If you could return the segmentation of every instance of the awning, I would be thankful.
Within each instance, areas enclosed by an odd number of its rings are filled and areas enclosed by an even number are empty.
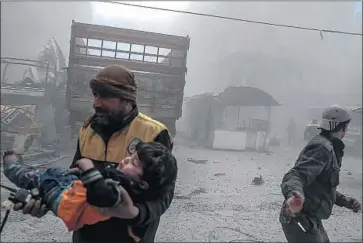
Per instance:
[[[238,87],[230,86],[218,95],[218,99],[223,105],[234,106],[279,106],[280,104],[270,95],[264,91],[257,88],[252,87],[242,86]]]

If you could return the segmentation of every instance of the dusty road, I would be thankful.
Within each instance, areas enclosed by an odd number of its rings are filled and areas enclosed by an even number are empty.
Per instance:
[[[162,218],[157,237],[157,241],[170,242],[185,241],[195,241],[202,242],[259,241],[270,242],[285,241],[278,219],[279,210],[283,199],[280,193],[279,185],[283,175],[293,163],[298,153],[298,148],[285,149],[279,148],[269,155],[250,152],[231,152],[192,148],[184,145],[176,144],[175,151],[179,166],[179,177],[174,200],[170,208]],[[41,219],[36,219],[13,212],[2,236],[2,242],[33,242],[50,241],[61,242],[70,241],[71,233],[67,232],[61,221],[50,214]],[[332,217],[324,223],[332,242],[341,242],[362,241],[362,214],[355,214],[343,208],[335,207]],[[341,171],[341,182],[339,190],[348,195],[353,195],[362,200],[362,159],[346,156]],[[266,182],[260,186],[251,185],[252,178],[261,174]],[[67,166],[72,156],[72,152],[67,152],[66,157],[56,165]],[[2,200],[6,194],[2,193]]]

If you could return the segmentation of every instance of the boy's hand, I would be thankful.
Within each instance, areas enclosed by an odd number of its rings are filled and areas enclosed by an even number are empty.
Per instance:
[[[76,163],[77,167],[79,168],[81,172],[84,172],[90,169],[94,168],[94,164],[93,164],[92,160],[85,158],[83,158],[79,160]]]
[[[63,172],[63,176],[70,175],[78,175],[84,172],[85,172],[90,169],[94,168],[94,164],[93,164],[92,160],[85,158],[83,158],[77,161],[76,162],[74,167],[68,170],[64,173]]]

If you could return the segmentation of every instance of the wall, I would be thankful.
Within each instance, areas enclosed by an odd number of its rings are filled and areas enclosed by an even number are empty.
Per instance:
[[[222,107],[215,101],[210,97],[206,97],[193,100],[192,102],[184,103],[183,108],[183,115],[177,122],[177,129],[178,133],[183,135],[191,139],[196,143],[206,146],[211,146],[212,144],[213,136],[212,138],[214,128],[221,127]]]
[[[249,119],[253,119],[268,120],[268,111],[267,107],[254,106],[252,107],[246,107],[240,106],[242,107],[234,106],[228,106],[224,109],[222,119],[222,127],[220,128],[233,131],[237,128],[243,126],[244,123],[248,122]]]

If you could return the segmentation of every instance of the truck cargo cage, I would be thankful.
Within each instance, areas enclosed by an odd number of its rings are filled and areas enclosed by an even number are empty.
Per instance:
[[[92,95],[89,85],[89,81],[94,78],[99,69],[111,65],[120,65],[126,67],[134,73],[138,89],[137,100],[139,111],[164,123],[170,129],[171,133],[175,134],[175,122],[182,114],[183,93],[185,85],[185,76],[187,71],[186,62],[191,38],[178,36],[120,28],[88,24],[72,21],[69,61],[67,72],[67,108],[70,112],[70,125],[75,132],[77,122],[85,120],[92,112]]]
[[[73,43],[71,43],[71,63],[88,66],[105,66],[115,64],[115,59],[121,65],[123,65],[134,71],[138,71],[176,75],[186,74],[186,59],[190,41],[189,37],[183,37],[119,28],[79,23],[73,21],[72,25]]]

